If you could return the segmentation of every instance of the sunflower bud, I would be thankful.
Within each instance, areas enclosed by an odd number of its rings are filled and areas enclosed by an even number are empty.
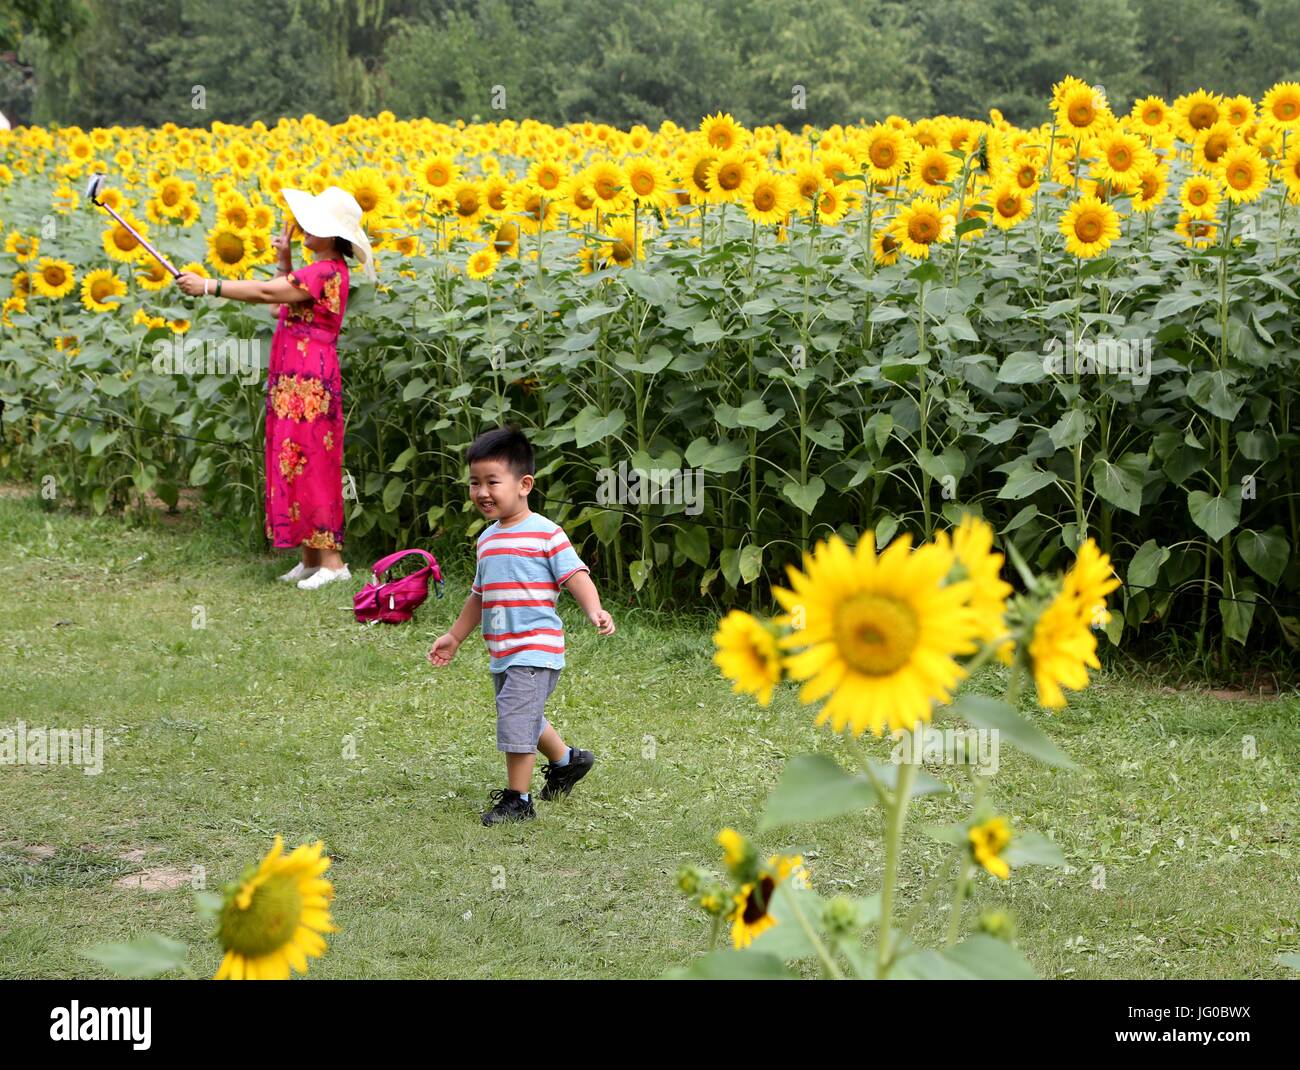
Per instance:
[[[692,864],[684,864],[678,869],[677,880],[678,886],[682,893],[689,896],[694,896],[701,886],[705,875],[699,867]]]
[[[1013,943],[1016,936],[1016,925],[1013,916],[1003,910],[988,910],[981,913],[976,920],[975,927],[976,932],[984,933],[1009,943]]]
[[[858,931],[862,926],[862,919],[857,905],[848,896],[838,895],[828,901],[824,906],[822,919],[823,925],[828,934],[834,936],[846,936]]]

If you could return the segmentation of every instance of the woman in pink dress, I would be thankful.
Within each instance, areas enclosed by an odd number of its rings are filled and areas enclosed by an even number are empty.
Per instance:
[[[276,548],[301,548],[301,561],[280,579],[310,590],[351,576],[342,556],[344,529],[342,487],[343,425],[341,378],[336,343],[346,309],[350,278],[345,256],[359,257],[373,282],[374,274],[369,244],[361,227],[361,208],[352,196],[336,186],[315,197],[295,189],[282,192],[316,259],[311,265],[294,269],[290,255],[291,223],[273,243],[278,253],[279,276],[269,281],[216,281],[184,273],[176,281],[186,294],[226,297],[244,302],[281,304],[268,370],[265,427],[266,488],[265,493],[266,532]]]

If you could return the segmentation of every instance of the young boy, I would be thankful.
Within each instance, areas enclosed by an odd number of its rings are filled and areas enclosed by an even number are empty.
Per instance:
[[[490,793],[495,805],[481,816],[484,826],[536,818],[530,788],[537,749],[549,759],[540,798],[545,801],[567,793],[593,766],[596,757],[589,751],[569,748],[544,716],[544,706],[565,663],[562,623],[554,607],[562,587],[571,591],[600,635],[614,635],[613,619],[603,608],[588,570],[559,526],[528,508],[528,497],[534,484],[534,450],[524,433],[511,427],[482,433],[467,449],[471,500],[492,523],[478,536],[477,569],[471,592],[451,629],[437,639],[427,657],[436,666],[446,666],[474,627],[482,623],[496,691],[498,749],[506,753],[507,788]]]

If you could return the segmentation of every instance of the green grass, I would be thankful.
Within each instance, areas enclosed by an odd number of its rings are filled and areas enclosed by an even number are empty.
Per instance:
[[[712,668],[708,618],[674,621],[635,612],[605,592],[619,633],[600,639],[566,598],[569,662],[547,713],[569,742],[595,750],[601,761],[568,801],[539,805],[537,823],[484,830],[477,818],[502,776],[486,656],[477,638],[443,671],[424,661],[430,641],[458,612],[470,574],[466,559],[448,561],[448,597],[422,606],[414,626],[364,628],[351,618],[349,588],[306,593],[272,582],[289,561],[245,554],[217,528],[145,526],[57,511],[13,495],[0,499],[0,726],[102,726],[107,744],[102,775],[88,777],[75,767],[0,766],[0,977],[102,976],[78,949],[154,931],[191,942],[194,968],[211,973],[219,958],[195,914],[189,886],[150,892],[114,883],[147,869],[181,880],[201,868],[214,889],[260,857],[278,831],[289,845],[321,837],[334,857],[336,936],[311,977],[655,977],[704,949],[709,928],[674,887],[682,861],[717,866],[716,830],[729,824],[751,833],[787,757],[814,750],[845,756],[843,748],[786,689],[766,711],[733,694]],[[1106,675],[1055,717],[1029,712],[1086,772],[1061,773],[1003,748],[994,796],[1014,824],[1053,834],[1072,869],[1020,869],[1005,884],[981,877],[971,907],[1002,905],[1016,915],[1022,952],[1047,977],[1281,977],[1275,955],[1300,947],[1296,777],[1300,756],[1300,703],[1295,696],[1233,702]],[[819,891],[864,895],[878,889],[882,857],[879,813],[759,838],[760,849],[802,848]],[[956,796],[924,799],[914,808],[900,880],[904,908],[940,855],[919,828],[965,815]],[[942,909],[925,918],[918,937],[935,943],[947,919]],[[1242,758],[1245,735],[1255,737],[1258,757]],[[204,606],[206,628],[193,629],[195,606]]]

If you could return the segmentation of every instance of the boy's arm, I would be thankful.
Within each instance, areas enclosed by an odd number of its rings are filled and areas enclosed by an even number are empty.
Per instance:
[[[472,592],[467,598],[459,615],[448,631],[436,640],[428,655],[428,660],[437,665],[447,665],[465,639],[482,623],[482,595]]]
[[[574,572],[562,585],[569,590],[601,635],[611,635],[616,630],[611,617],[602,607],[598,592],[588,573],[585,569]]]

